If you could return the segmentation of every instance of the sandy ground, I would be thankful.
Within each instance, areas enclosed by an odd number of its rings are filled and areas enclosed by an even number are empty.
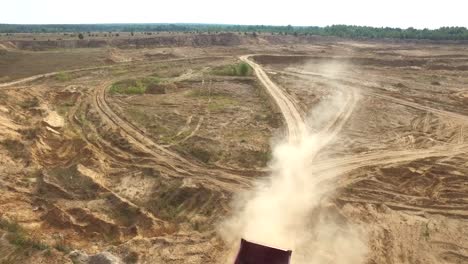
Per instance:
[[[326,194],[310,218],[315,219],[321,210],[332,211],[339,226],[353,225],[365,230],[361,237],[367,248],[364,263],[463,263],[468,261],[467,219],[466,144],[468,78],[464,66],[468,59],[468,51],[463,45],[366,43],[328,40],[309,44],[242,45],[229,47],[117,49],[91,49],[103,57],[102,65],[91,61],[78,62],[84,67],[50,67],[53,71],[39,72],[31,65],[30,74],[22,73],[24,79],[11,78],[0,84],[0,198],[0,244],[1,260],[7,263],[72,263],[71,249],[91,255],[107,250],[126,263],[230,263],[226,258],[232,246],[219,236],[219,222],[230,217],[236,197],[267,178],[272,144],[287,135],[293,142],[307,129],[324,136],[320,152],[310,158],[304,166],[311,172]],[[172,84],[159,93],[136,95],[114,95],[108,89],[118,80],[156,76]],[[213,75],[212,69],[241,62],[248,62],[253,68],[252,75],[243,77]],[[311,109],[337,95],[342,99],[327,116]],[[321,251],[321,263],[339,263],[339,256]],[[25,57],[38,55],[31,51],[19,51],[9,47],[5,52],[21,53]],[[14,231],[6,222],[19,224],[24,231]],[[18,242],[17,236],[27,237],[26,242]],[[105,63],[107,57],[114,62]]]

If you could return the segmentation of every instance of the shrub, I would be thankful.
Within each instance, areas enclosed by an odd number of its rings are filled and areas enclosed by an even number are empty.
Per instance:
[[[251,70],[249,65],[246,63],[240,63],[238,66],[238,71],[239,75],[244,76],[248,75],[250,70]]]
[[[62,239],[58,241],[57,241],[55,245],[54,246],[55,249],[62,252],[67,254],[72,250],[71,246]]]
[[[78,37],[80,40],[84,39],[84,37],[82,33],[79,33]]]
[[[213,69],[212,73],[216,75],[227,76],[247,76],[252,74],[252,68],[246,63],[242,62],[237,64],[220,67]]]
[[[26,232],[18,223],[1,218],[0,221],[0,228],[8,232],[6,237],[9,242],[17,247],[22,249],[45,250],[51,248],[46,244],[30,237]]]
[[[138,80],[133,79],[121,81],[118,82],[113,84],[110,89],[110,92],[114,94],[141,94],[145,93],[149,86],[153,86],[159,84],[160,82],[159,78],[153,77],[148,77],[150,78],[136,79]]]
[[[28,99],[20,103],[20,105],[23,109],[27,109],[31,108],[38,107],[40,102],[39,103],[39,99],[37,97],[33,97],[33,98]]]
[[[71,73],[63,72],[59,72],[55,77],[56,80],[61,81],[68,81],[72,79],[71,75],[69,74]]]
[[[190,155],[191,154],[197,159],[205,163],[209,163],[212,158],[212,156],[210,152],[204,149],[194,147],[189,150]]]

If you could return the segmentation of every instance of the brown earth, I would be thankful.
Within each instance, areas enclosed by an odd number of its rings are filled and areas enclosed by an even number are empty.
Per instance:
[[[79,250],[91,255],[107,250],[127,263],[228,263],[224,257],[229,248],[217,233],[218,223],[233,213],[231,204],[233,197],[249,189],[268,174],[272,139],[300,134],[303,126],[331,136],[318,156],[309,158],[311,170],[329,191],[326,203],[332,204],[344,221],[366,227],[369,252],[366,263],[465,263],[468,259],[468,206],[466,133],[468,122],[466,66],[468,55],[465,45],[437,43],[391,43],[359,42],[326,38],[261,35],[257,38],[232,34],[172,36],[173,35],[131,39],[127,36],[89,40],[46,40],[49,36],[21,36],[0,42],[0,178],[0,263],[72,263],[71,250]],[[112,84],[122,80],[151,78],[160,80],[143,93],[121,94],[111,92]],[[328,121],[323,123],[320,114],[308,115],[311,108],[337,94],[344,99]],[[223,76],[212,70],[236,64],[242,60],[250,64],[254,71],[248,76]]]

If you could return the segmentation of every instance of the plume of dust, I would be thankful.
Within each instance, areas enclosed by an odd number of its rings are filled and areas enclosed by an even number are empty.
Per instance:
[[[311,164],[314,157],[318,155],[321,149],[332,140],[332,136],[322,132],[312,132],[334,117],[345,101],[344,94],[338,92],[314,108],[308,116],[321,117],[314,119],[299,139],[293,141],[285,139],[276,144],[273,149],[273,158],[270,165],[272,172],[267,182],[259,183],[254,190],[235,199],[234,210],[235,214],[220,225],[219,232],[228,245],[232,245],[229,258],[234,258],[238,248],[237,246],[241,237],[256,243],[279,248],[293,250],[292,264],[312,264],[333,263],[342,264],[363,263],[367,254],[367,249],[364,232],[358,227],[346,222],[340,214],[323,205],[333,186],[326,186],[324,180],[334,177],[334,173],[329,171],[324,175],[314,171]]]

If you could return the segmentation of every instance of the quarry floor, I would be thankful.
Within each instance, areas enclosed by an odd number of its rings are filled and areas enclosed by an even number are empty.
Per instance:
[[[237,46],[184,47],[148,47],[139,49],[99,48],[60,49],[36,51],[20,50],[10,45],[0,46],[0,208],[0,263],[72,263],[69,250],[79,250],[91,254],[107,251],[129,263],[224,263],[233,246],[219,235],[219,223],[233,214],[233,200],[252,189],[258,181],[268,181],[273,144],[296,131],[287,128],[306,126],[313,131],[333,136],[318,155],[310,159],[310,177],[324,177],[320,184],[329,191],[310,219],[316,218],[320,211],[331,212],[337,224],[358,226],[365,230],[364,239],[368,249],[365,263],[466,263],[468,259],[468,135],[464,132],[468,127],[468,47],[450,44],[363,42],[339,40],[325,40],[307,44],[248,44]],[[158,91],[131,95],[113,94],[109,89],[116,81],[154,76],[171,84]],[[252,54],[248,59],[265,74],[262,80],[257,69],[249,76],[227,76],[213,73],[213,69],[240,63],[240,56]],[[343,99],[329,122],[323,122],[324,112],[312,110],[336,95]],[[337,263],[336,256],[328,252],[319,252],[321,263]],[[272,98],[265,86],[269,81],[283,92],[276,99]]]

